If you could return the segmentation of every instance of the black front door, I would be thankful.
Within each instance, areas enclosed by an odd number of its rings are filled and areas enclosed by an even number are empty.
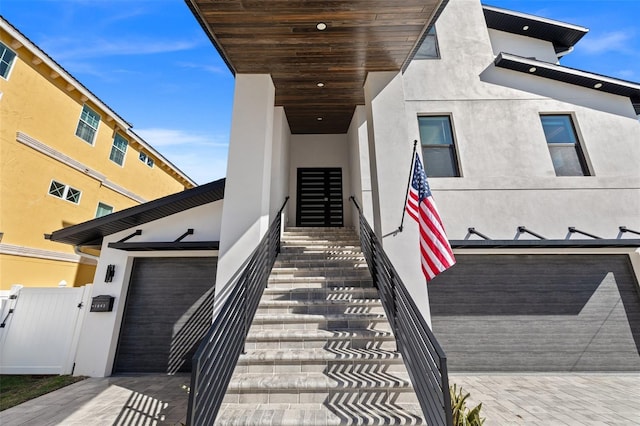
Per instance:
[[[341,168],[299,168],[297,174],[297,207],[296,226],[301,227],[343,227],[342,172]]]

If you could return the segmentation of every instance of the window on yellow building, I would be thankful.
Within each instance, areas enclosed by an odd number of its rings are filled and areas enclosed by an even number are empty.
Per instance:
[[[16,56],[16,53],[9,49],[7,46],[0,42],[0,76],[5,79],[8,79],[9,74]]]
[[[98,218],[109,214],[113,212],[113,207],[99,201],[95,217]]]
[[[154,160],[145,153],[144,152],[140,152],[139,157],[140,161],[141,161],[146,164],[150,167],[153,167],[154,163]]]
[[[113,143],[110,155],[110,160],[121,166],[123,165],[128,144],[128,143],[123,137],[116,133]]]
[[[84,105],[78,124],[76,131],[76,135],[90,144],[94,144],[95,135],[97,132],[100,120],[100,116],[94,111],[85,105]]]
[[[71,202],[79,205],[81,195],[81,191],[59,182],[52,179],[49,189],[49,194],[55,197],[63,199]]]

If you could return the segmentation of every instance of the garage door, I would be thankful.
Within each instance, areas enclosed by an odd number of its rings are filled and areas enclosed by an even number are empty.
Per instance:
[[[451,371],[640,371],[640,299],[628,256],[624,255],[457,255],[458,264],[438,277],[429,284],[433,329],[446,352]]]
[[[126,303],[114,368],[115,373],[152,372],[172,373],[191,371],[191,359],[199,342],[211,323],[217,258],[137,258],[134,263]]]

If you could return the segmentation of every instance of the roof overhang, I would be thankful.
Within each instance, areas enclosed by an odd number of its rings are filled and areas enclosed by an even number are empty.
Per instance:
[[[488,28],[547,41],[553,43],[556,53],[562,52],[572,47],[589,31],[587,28],[554,20],[544,18],[533,15],[512,11],[487,5],[483,5],[483,10]]]
[[[49,236],[49,240],[79,246],[85,246],[98,247],[102,245],[103,237],[122,231],[196,207],[223,199],[226,179],[221,179],[216,181],[174,194],[98,218],[55,231]]]
[[[346,133],[356,105],[364,103],[363,85],[368,72],[381,71],[400,71],[411,59],[424,36],[449,0],[405,0],[401,2],[378,0],[327,1],[321,0],[228,0],[224,1],[202,0],[185,0],[193,13],[233,73],[249,73],[270,74],[276,88],[275,105],[284,107],[292,133],[299,134]],[[323,31],[316,29],[319,22],[327,26]]]
[[[512,70],[528,74],[578,86],[591,89],[595,91],[604,92],[629,98],[635,110],[636,114],[640,114],[640,84],[634,83],[597,74],[579,70],[533,59],[522,57],[502,52],[495,58],[495,65],[498,67]]]

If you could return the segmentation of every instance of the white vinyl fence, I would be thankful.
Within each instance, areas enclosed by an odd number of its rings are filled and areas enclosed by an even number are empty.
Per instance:
[[[4,323],[4,327],[0,328],[0,374],[71,374],[72,370],[80,331],[85,314],[90,309],[92,285],[86,285],[82,287],[70,288],[23,288],[14,293],[16,297],[5,300],[0,309],[0,322]]]

